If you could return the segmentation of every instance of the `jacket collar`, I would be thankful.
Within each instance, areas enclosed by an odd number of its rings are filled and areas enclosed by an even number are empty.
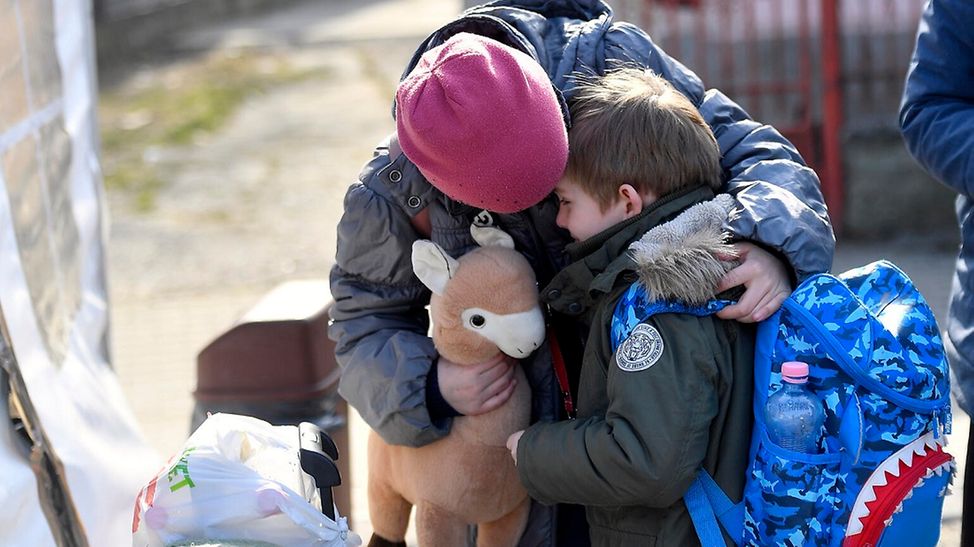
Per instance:
[[[554,277],[541,293],[542,299],[555,311],[577,317],[588,311],[600,293],[606,294],[615,287],[619,278],[630,283],[636,280],[636,264],[626,250],[636,240],[650,229],[677,216],[681,212],[696,203],[714,198],[714,191],[702,185],[671,194],[649,205],[641,214],[613,226],[587,240],[570,245],[566,250],[574,261]]]
[[[728,194],[720,194],[713,199],[692,205],[673,219],[653,227],[629,246],[626,254],[633,262],[640,282],[650,301],[676,301],[691,305],[701,305],[715,298],[721,280],[728,270],[737,265],[736,250],[727,243],[727,235],[723,228],[735,206],[734,198]]]

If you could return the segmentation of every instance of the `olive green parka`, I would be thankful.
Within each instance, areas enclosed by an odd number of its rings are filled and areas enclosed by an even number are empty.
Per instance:
[[[726,217],[734,202],[726,195],[714,200],[711,190],[700,187],[658,201],[637,217],[570,248],[577,261],[561,272],[541,294],[553,309],[583,301],[591,327],[584,353],[577,402],[577,420],[534,424],[519,440],[517,462],[520,478],[532,497],[544,503],[573,503],[585,505],[593,546],[697,545],[697,540],[682,498],[700,468],[705,468],[736,503],[741,497],[751,429],[752,372],[754,332],[750,326],[709,315],[701,317],[677,312],[654,315],[640,327],[653,347],[639,361],[620,363],[617,356],[626,343],[613,353],[609,328],[619,298],[637,278],[655,299],[671,300],[678,296],[699,303],[716,297],[716,282],[729,265],[718,257],[725,252],[719,220],[707,230],[697,229],[701,213]],[[639,245],[654,252],[633,252]]]

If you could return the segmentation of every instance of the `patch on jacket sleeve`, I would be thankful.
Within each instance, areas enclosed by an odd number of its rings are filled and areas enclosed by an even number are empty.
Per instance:
[[[664,351],[664,344],[661,336],[655,328],[645,323],[641,323],[635,327],[631,334],[623,342],[616,351],[616,363],[622,371],[633,372],[647,369],[658,361]]]

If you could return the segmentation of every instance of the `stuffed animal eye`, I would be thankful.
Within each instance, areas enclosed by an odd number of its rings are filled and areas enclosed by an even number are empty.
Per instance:
[[[469,317],[469,324],[473,327],[478,329],[484,327],[486,320],[482,315],[476,314]]]

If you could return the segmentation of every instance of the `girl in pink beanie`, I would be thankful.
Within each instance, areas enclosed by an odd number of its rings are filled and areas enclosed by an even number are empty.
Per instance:
[[[540,201],[551,192],[566,166],[568,148],[565,120],[559,100],[546,73],[536,61],[524,53],[493,40],[469,33],[460,33],[425,53],[416,67],[399,85],[396,96],[397,133],[401,149],[433,186],[454,200],[494,212],[511,213],[522,210]]]
[[[545,286],[568,262],[569,233],[556,227],[557,201],[550,193],[565,168],[567,149],[565,103],[571,103],[577,75],[602,75],[609,67],[636,66],[658,73],[694,104],[719,140],[722,191],[735,197],[725,228],[737,242],[753,242],[740,265],[724,275],[721,290],[741,284],[746,289],[738,303],[721,311],[722,319],[761,320],[777,309],[795,281],[830,268],[835,242],[817,177],[789,142],[772,128],[750,120],[746,112],[719,91],[706,89],[695,75],[656,46],[644,32],[631,24],[615,21],[610,7],[601,0],[500,0],[472,8],[430,35],[413,55],[396,94],[396,132],[382,143],[346,195],[330,285],[334,299],[329,330],[342,372],[338,391],[387,443],[422,446],[449,435],[453,416],[483,414],[503,404],[514,390],[514,362],[503,359],[462,367],[438,355],[427,333],[429,293],[413,274],[409,254],[416,239],[430,239],[454,257],[474,247],[469,227],[473,221],[498,225],[510,234],[519,250],[531,263],[540,286]],[[554,373],[551,346],[547,343],[521,362],[532,390],[532,420],[553,421],[566,417],[563,395],[577,389],[588,293],[561,294],[565,309],[550,313],[549,323],[565,358],[565,375]],[[588,545],[586,517],[578,506],[534,504],[520,546]],[[373,538],[373,545],[398,545],[404,538]]]

